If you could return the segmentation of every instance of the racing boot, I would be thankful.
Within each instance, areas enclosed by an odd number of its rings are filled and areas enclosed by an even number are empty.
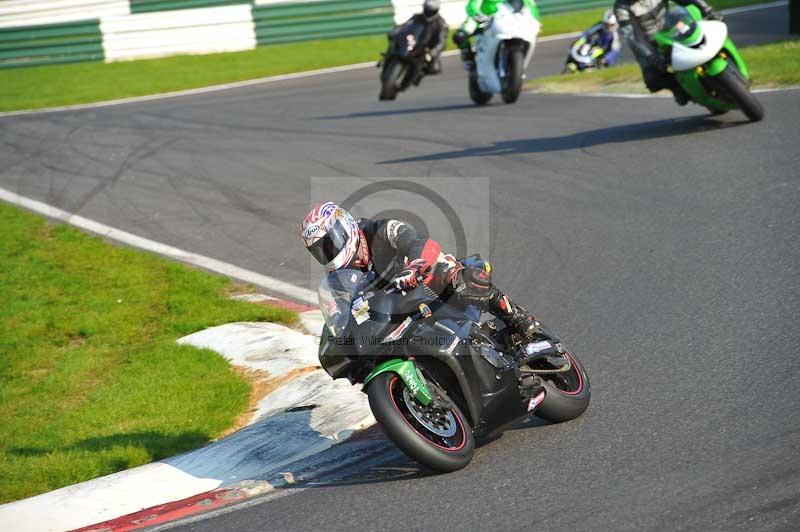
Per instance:
[[[520,395],[523,399],[533,398],[539,395],[544,389],[544,385],[542,380],[539,376],[528,373],[522,375],[519,380],[519,385],[518,387]]]
[[[537,323],[535,317],[528,313],[523,307],[514,304],[506,294],[498,290],[495,295],[489,301],[489,306],[486,310],[499,318],[514,332],[526,339],[531,339],[536,331]]]
[[[460,49],[460,56],[463,63],[464,67],[468,72],[472,72],[475,68],[475,58],[474,53],[470,45]]]

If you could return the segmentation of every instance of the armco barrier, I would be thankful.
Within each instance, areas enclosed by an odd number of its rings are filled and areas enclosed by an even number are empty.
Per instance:
[[[422,0],[68,0],[0,0],[0,68],[95,60],[109,61],[156,57],[178,54],[192,54],[246,50],[259,45],[340,37],[382,34],[420,9]],[[539,0],[541,11],[546,14],[610,5],[611,0]],[[465,0],[443,0],[441,12],[452,28],[462,23],[465,17]]]
[[[0,68],[7,68],[86,61],[98,61],[104,59],[103,39],[98,20],[65,23],[54,25],[17,27],[13,28],[0,28]]]
[[[542,14],[546,15],[577,10],[606,7],[610,8],[613,4],[613,0],[537,0],[537,4]],[[441,0],[440,12],[452,29],[456,28],[466,20],[466,0]],[[421,7],[421,0],[392,0],[395,23],[399,24],[410,18],[413,14],[419,12]]]
[[[325,0],[316,2],[287,2],[263,4],[258,3],[252,7],[258,45],[338,37],[382,34],[392,28],[394,24],[393,7],[389,0]]]
[[[614,2],[611,0],[540,0],[536,2],[540,9],[540,12],[544,15],[595,8],[611,8]]]
[[[129,13],[129,0],[2,0],[0,4],[0,28],[20,27],[56,24],[67,22],[92,20],[106,16],[123,15]]]
[[[111,17],[102,19],[100,25],[103,35],[103,44],[106,62],[158,57],[178,54],[240,51],[255,48],[256,43],[250,5],[237,5],[129,15],[122,17]]]
[[[467,2],[464,0],[441,0],[440,9],[440,13],[452,29],[463,23],[466,18],[466,14],[465,7]],[[412,15],[421,11],[421,0],[392,0],[394,11],[394,19],[396,24],[402,23],[409,19]]]
[[[212,7],[241,4],[252,4],[252,0],[130,0],[130,13],[142,13],[158,11],[177,10],[190,9],[206,7]]]

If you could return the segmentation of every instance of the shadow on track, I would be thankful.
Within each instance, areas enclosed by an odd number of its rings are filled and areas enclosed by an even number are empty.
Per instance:
[[[436,106],[420,108],[389,109],[383,110],[351,113],[340,115],[336,115],[313,117],[309,119],[313,120],[336,120],[360,118],[381,117],[412,114],[442,112],[471,109],[480,109],[472,103],[465,104],[457,104],[442,106]]]
[[[722,121],[705,115],[689,117],[664,119],[636,124],[620,125],[555,137],[547,137],[502,141],[490,145],[405,158],[382,161],[377,164],[392,164],[416,162],[423,162],[474,157],[513,155],[572,150],[607,144],[622,143],[631,141],[656,139],[716,130],[748,124],[748,121]]]
[[[357,466],[345,465],[340,469],[331,471],[317,477],[312,473],[309,479],[304,479],[302,472],[294,483],[276,489],[335,488],[333,487],[378,484],[392,482],[419,479],[441,475],[441,473],[428,469],[405,455],[385,437],[378,426],[374,425],[359,434],[349,441],[318,455],[325,462],[324,455],[328,454],[334,457],[350,444],[357,443],[352,449],[352,454],[360,456]],[[525,430],[552,424],[542,419],[534,416],[522,423],[511,427],[506,427],[501,431],[477,440],[475,445],[478,449],[501,440],[504,432],[511,430]]]

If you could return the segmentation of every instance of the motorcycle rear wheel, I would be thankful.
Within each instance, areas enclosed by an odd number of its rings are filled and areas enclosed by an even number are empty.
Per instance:
[[[367,391],[371,409],[381,428],[393,443],[411,458],[432,469],[442,472],[450,472],[463,468],[471,461],[475,446],[472,430],[465,416],[457,406],[447,411],[428,409],[410,397],[403,381],[396,373],[384,373],[377,376],[369,383]]]
[[[588,376],[582,363],[574,354],[568,352],[563,355],[570,361],[571,368],[568,372],[542,375],[545,392],[545,397],[534,413],[542,418],[555,423],[567,421],[577,418],[585,412],[589,405],[591,396],[591,390]]]
[[[507,51],[506,70],[506,75],[503,81],[501,97],[505,103],[513,103],[517,101],[521,92],[523,81],[523,55],[522,50],[515,48]]]

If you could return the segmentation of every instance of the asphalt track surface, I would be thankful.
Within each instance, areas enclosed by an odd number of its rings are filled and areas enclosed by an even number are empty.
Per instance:
[[[78,111],[0,118],[0,183],[2,187],[122,229],[308,287],[316,282],[295,233],[314,193],[309,176],[373,176],[489,177],[491,250],[496,281],[556,328],[587,364],[593,387],[593,403],[583,418],[560,426],[531,422],[479,447],[469,468],[446,476],[427,475],[387,443],[379,459],[358,471],[235,511],[182,526],[187,530],[648,530],[795,530],[800,519],[800,336],[796,320],[800,313],[800,180],[800,91],[761,93],[767,116],[760,124],[747,124],[737,112],[713,119],[696,106],[678,107],[669,98],[629,99],[525,94],[516,104],[473,107],[467,99],[464,73],[449,59],[444,73],[388,104],[377,103],[377,72],[369,69],[181,98]],[[739,45],[777,39],[786,33],[786,7],[728,17],[734,38]],[[541,43],[531,70],[536,75],[559,71],[566,42]]]

